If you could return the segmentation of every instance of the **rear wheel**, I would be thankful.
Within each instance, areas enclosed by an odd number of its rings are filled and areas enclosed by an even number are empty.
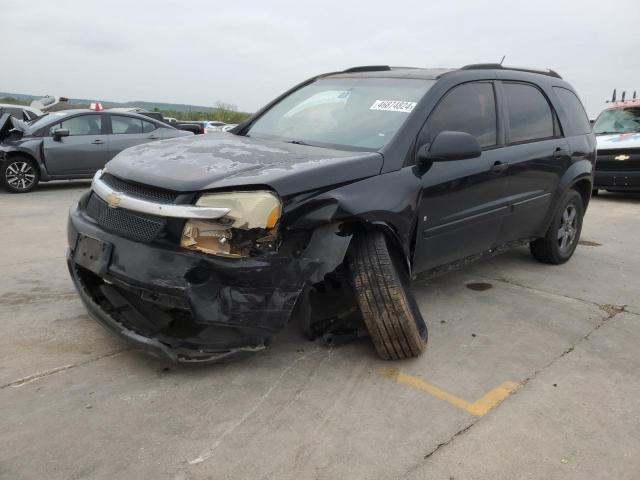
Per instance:
[[[393,360],[418,356],[425,350],[427,339],[427,328],[410,289],[410,280],[404,261],[396,249],[390,248],[383,233],[379,232],[370,232],[356,237],[348,256],[348,265],[358,304],[371,338],[378,354],[382,359]]]
[[[576,190],[568,190],[561,201],[561,205],[544,237],[531,242],[530,249],[533,256],[538,260],[544,263],[555,264],[562,264],[569,260],[573,254],[578,243],[581,231],[584,212],[584,207],[581,195]]]
[[[0,181],[5,188],[10,192],[15,193],[25,193],[31,191],[37,184],[39,180],[39,171],[34,161],[30,158],[19,156],[9,158],[0,168]]]

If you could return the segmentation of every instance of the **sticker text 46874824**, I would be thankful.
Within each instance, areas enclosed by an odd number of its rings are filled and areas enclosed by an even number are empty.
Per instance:
[[[413,110],[416,105],[416,102],[412,102],[395,100],[376,100],[369,109],[372,110],[389,111],[398,112],[409,113]]]

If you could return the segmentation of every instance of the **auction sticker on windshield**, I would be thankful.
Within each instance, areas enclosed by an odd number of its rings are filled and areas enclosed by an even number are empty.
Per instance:
[[[370,110],[388,111],[409,113],[413,110],[416,105],[416,102],[401,101],[393,100],[376,100],[370,108]]]

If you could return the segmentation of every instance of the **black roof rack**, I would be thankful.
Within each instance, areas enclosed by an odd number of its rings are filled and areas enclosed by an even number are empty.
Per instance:
[[[392,69],[387,65],[372,65],[370,66],[360,66],[352,67],[342,71],[341,73],[354,73],[358,72],[379,71],[388,71]]]
[[[520,68],[503,66],[503,65],[496,63],[483,63],[479,64],[472,64],[461,67],[460,70],[469,70],[492,69],[518,71],[545,75],[561,79],[562,78],[558,73],[551,69],[545,70],[540,70]]]

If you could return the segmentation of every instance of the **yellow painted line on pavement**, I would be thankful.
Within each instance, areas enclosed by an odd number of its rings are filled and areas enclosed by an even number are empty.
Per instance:
[[[424,391],[439,399],[447,402],[476,416],[482,416],[487,413],[520,387],[520,384],[514,382],[508,381],[489,391],[479,399],[473,402],[469,402],[455,395],[425,381],[418,377],[402,373],[398,369],[385,367],[378,370],[379,374],[393,379],[398,383],[405,384]]]

